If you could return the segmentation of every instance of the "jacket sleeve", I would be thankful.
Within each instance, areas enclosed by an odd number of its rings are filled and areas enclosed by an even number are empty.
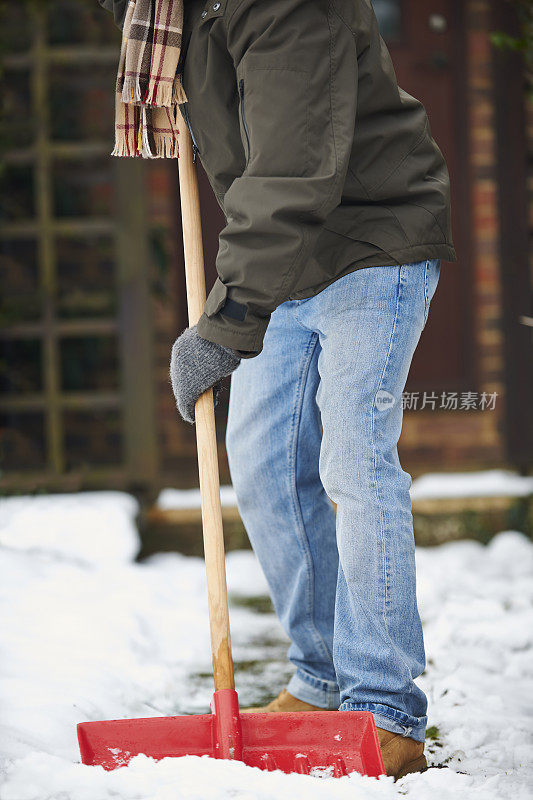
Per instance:
[[[122,30],[127,9],[129,0],[98,0],[101,6],[108,11],[113,13],[116,25]]]
[[[216,264],[218,276],[198,325],[199,334],[210,341],[255,355],[260,351],[271,314],[279,304],[289,299],[295,285],[306,286],[306,275],[315,244],[328,215],[340,202],[353,140],[357,94],[357,56],[353,34],[327,0],[229,0],[226,10],[228,51],[235,65],[240,101],[240,130],[247,163],[242,175],[234,180],[223,199],[227,223],[221,234]]]

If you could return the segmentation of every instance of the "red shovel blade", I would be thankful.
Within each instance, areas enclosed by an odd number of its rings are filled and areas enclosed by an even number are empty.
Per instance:
[[[126,765],[130,759],[141,753],[156,759],[192,755],[241,760],[247,765],[267,770],[279,769],[286,773],[297,772],[308,774],[315,769],[339,778],[353,771],[375,777],[385,773],[373,716],[367,711],[286,713],[261,713],[239,714],[236,692],[228,690],[214,693],[212,714],[191,716],[161,717],[131,720],[119,720],[79,723],[78,736],[83,764],[102,765],[107,771]]]

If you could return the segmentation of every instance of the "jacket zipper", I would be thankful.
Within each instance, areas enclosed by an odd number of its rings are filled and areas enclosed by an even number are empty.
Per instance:
[[[193,163],[196,163],[196,158],[199,153],[199,149],[194,136],[190,122],[187,106],[185,103],[183,107],[185,114],[184,113],[186,123],[191,137],[193,149]]]
[[[244,98],[244,81],[242,78],[239,82],[239,92],[241,104],[241,115],[243,127],[246,136],[247,146],[247,162],[250,157],[250,140],[249,133],[246,121],[245,113]]]
[[[190,122],[188,110],[188,106],[185,102],[182,106],[184,114],[183,115],[189,131],[191,137],[193,148],[193,163],[196,163],[196,158],[199,153],[199,149],[194,136]],[[180,79],[183,86],[183,75],[182,73]]]

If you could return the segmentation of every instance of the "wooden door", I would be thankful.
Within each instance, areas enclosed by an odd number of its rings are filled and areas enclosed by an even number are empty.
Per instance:
[[[464,52],[461,4],[455,0],[373,0],[381,31],[388,45],[400,86],[423,102],[428,114],[432,133],[446,159],[451,180],[453,238],[458,257],[457,264],[443,263],[438,289],[433,301],[428,323],[414,358],[408,383],[407,390],[476,390],[471,376],[470,287],[469,246],[470,234],[467,156],[464,145],[467,140],[464,89]]]

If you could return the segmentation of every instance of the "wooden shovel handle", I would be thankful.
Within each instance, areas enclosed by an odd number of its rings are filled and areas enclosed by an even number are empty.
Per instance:
[[[234,689],[234,676],[230,636],[223,533],[213,396],[211,388],[199,397],[195,407],[196,429],[203,532],[215,690]],[[179,173],[183,238],[189,324],[195,326],[203,312],[206,296],[199,196],[196,169],[194,164],[191,136],[186,126],[182,123],[179,134]]]

